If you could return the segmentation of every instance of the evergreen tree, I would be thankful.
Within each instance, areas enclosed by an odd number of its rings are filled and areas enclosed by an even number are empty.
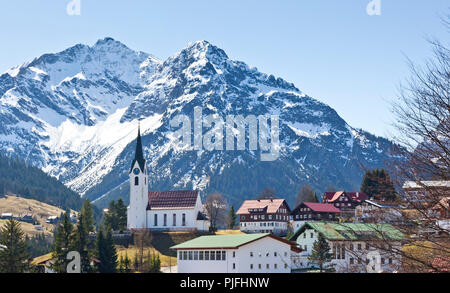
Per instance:
[[[110,227],[113,231],[122,231],[126,229],[127,225],[127,208],[122,199],[120,198],[116,201],[118,202],[111,201],[109,205],[108,210],[105,214],[105,220],[104,222],[106,227]]]
[[[125,272],[124,265],[124,259],[122,254],[121,253],[119,260],[119,266],[118,271],[119,273],[123,273]]]
[[[233,229],[235,227],[236,223],[237,216],[236,215],[233,204],[230,209],[228,217],[228,221],[227,225],[229,229]]]
[[[307,258],[314,263],[318,264],[320,269],[320,272],[323,272],[324,268],[325,268],[326,264],[332,260],[332,255],[330,252],[331,249],[328,243],[321,233],[319,233],[319,235],[318,240],[315,241],[313,245],[313,249],[311,255]]]
[[[56,233],[53,251],[52,253],[55,260],[52,266],[53,270],[58,273],[63,273],[67,272],[67,266],[70,261],[71,260],[67,260],[67,253],[74,248],[74,243],[73,226],[70,220],[69,214],[66,212],[63,216]]]
[[[89,247],[91,246],[91,242],[89,236],[90,232],[94,232],[94,224],[92,208],[91,203],[87,200],[85,200],[78,218],[77,228],[75,232],[75,245],[76,250],[80,253],[81,261],[81,273],[88,273],[93,271],[90,264],[90,256]]]
[[[394,185],[388,173],[385,169],[375,169],[377,170],[367,171],[364,176],[360,190],[362,192],[378,200],[393,201],[397,199],[397,194],[395,190]]]
[[[29,268],[27,263],[28,257],[27,246],[25,240],[24,233],[19,222],[13,219],[9,219],[0,231],[0,244],[5,247],[0,248],[0,273],[21,273],[25,272]]]
[[[117,200],[116,209],[116,214],[118,219],[117,223],[118,225],[117,229],[118,231],[122,231],[126,230],[127,226],[127,207],[124,203],[121,197]]]
[[[112,233],[111,229],[107,229],[105,236],[103,230],[104,229],[100,229],[97,236],[96,249],[96,254],[99,260],[98,268],[98,272],[103,273],[115,273],[117,270],[117,252],[113,242]]]
[[[153,253],[150,260],[150,264],[149,273],[160,273],[161,264],[160,257],[158,253]]]
[[[130,271],[130,259],[128,257],[127,253],[125,254],[124,265],[124,272],[126,273],[130,273],[131,269]]]

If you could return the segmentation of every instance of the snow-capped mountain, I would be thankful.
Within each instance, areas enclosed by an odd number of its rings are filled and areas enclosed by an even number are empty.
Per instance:
[[[101,206],[120,195],[128,200],[128,174],[134,151],[138,122],[140,121],[145,153],[149,169],[150,189],[167,189],[196,188],[203,191],[203,195],[217,191],[227,196],[231,203],[239,204],[242,199],[255,197],[265,186],[275,189],[279,195],[292,200],[301,185],[308,183],[320,192],[330,185],[353,190],[359,189],[363,168],[383,167],[393,145],[387,140],[350,127],[332,108],[304,94],[292,84],[274,76],[264,74],[242,62],[230,60],[224,51],[205,41],[195,42],[163,62],[148,54],[131,50],[121,43],[106,37],[93,46],[77,45],[57,54],[46,54],[0,75],[0,150],[23,158],[64,182],[68,186]],[[177,149],[169,123],[175,115],[182,114],[192,118],[194,107],[201,107],[203,115],[216,114],[224,118],[228,115],[278,115],[280,123],[280,157],[272,162],[261,161],[259,151],[198,151]]]

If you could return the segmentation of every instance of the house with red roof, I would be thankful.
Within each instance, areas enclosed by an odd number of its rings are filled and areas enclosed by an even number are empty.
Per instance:
[[[367,194],[360,192],[354,192],[338,191],[336,192],[325,192],[322,198],[322,203],[326,203],[334,205],[337,208],[341,210],[340,216],[344,218],[354,218],[355,208],[360,204],[364,203],[364,201],[369,199],[369,196]]]
[[[148,182],[148,172],[145,160],[143,154],[140,131],[138,131],[135,156],[129,173],[130,181],[130,204],[128,208],[127,219],[127,225],[128,229],[145,229],[171,231],[209,231],[209,221],[200,196],[199,192],[195,190],[163,191],[149,191]]]
[[[286,235],[289,221],[290,221],[290,209],[287,203],[284,199],[261,199],[259,200],[246,200],[241,206],[236,213],[240,218],[240,231],[248,233],[271,233],[277,235]]]
[[[303,202],[296,207],[291,213],[293,221],[293,226],[294,230],[299,229],[305,222],[318,221],[338,221],[338,216],[341,211],[332,204],[321,203]]]

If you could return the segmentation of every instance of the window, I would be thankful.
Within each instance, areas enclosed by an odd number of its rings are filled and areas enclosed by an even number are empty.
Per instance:
[[[277,264],[274,264],[274,268],[277,269]]]
[[[187,251],[183,251],[183,260],[187,260]]]
[[[365,248],[367,250],[369,250],[369,245],[370,244],[366,243]]]
[[[235,266],[235,264],[234,262],[232,268],[233,266],[233,271],[236,267]]]
[[[164,214],[163,221],[163,226],[167,226],[167,214]]]
[[[383,258],[381,258],[381,264],[385,264],[385,259]]]
[[[277,257],[277,252],[274,252],[274,256]]]
[[[222,251],[222,260],[225,261],[226,259],[226,251]]]
[[[250,257],[253,257],[253,252],[250,252]]]
[[[350,264],[353,265],[354,263],[354,259],[352,258],[350,258]]]
[[[266,257],[269,257],[270,255],[270,253],[268,251],[266,254]]]
[[[186,226],[186,216],[183,212],[182,217],[182,226]]]
[[[176,226],[176,214],[173,214],[173,226]]]
[[[210,251],[206,251],[204,252],[205,256],[205,260],[209,260],[210,253],[208,252]]]
[[[392,258],[389,258],[389,264],[392,264],[393,262]]]
[[[221,252],[220,251],[216,251],[216,260],[221,260]]]
[[[156,213],[154,216],[154,226],[158,226],[158,216]]]
[[[135,179],[135,183],[134,184],[135,186],[139,185],[139,177],[136,176]]]
[[[284,266],[285,269],[289,266],[285,263]]]
[[[210,260],[215,260],[216,254],[215,256],[215,251],[211,251],[210,254]]]
[[[179,260],[180,260],[184,259],[182,257],[182,251],[179,251]]]
[[[353,251],[354,249],[354,248],[353,244],[350,244],[350,251]]]
[[[194,251],[194,260],[198,260],[198,251]]]
[[[261,264],[258,264],[258,269],[261,269],[262,268]]]
[[[200,251],[199,254],[199,260],[204,260],[204,251]]]
[[[303,236],[304,239],[306,239],[306,233],[304,233]]]
[[[266,264],[266,269],[269,269],[270,267],[270,265],[268,264]]]
[[[310,238],[314,238],[314,233],[310,233]]]
[[[286,252],[284,252],[284,256],[287,257],[288,253]]]
[[[234,250],[233,253],[233,258],[234,258],[236,254]]]
[[[188,253],[188,259],[191,260],[193,259],[193,253],[194,252],[190,251]]]
[[[250,269],[253,269],[253,264],[250,264]]]
[[[361,243],[358,243],[358,250],[361,250],[362,248],[362,247]]]

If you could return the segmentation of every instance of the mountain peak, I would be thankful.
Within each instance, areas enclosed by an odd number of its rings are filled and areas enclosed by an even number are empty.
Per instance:
[[[200,40],[193,42],[189,43],[188,46],[183,49],[180,53],[182,55],[188,56],[198,60],[202,59],[206,59],[214,63],[229,59],[225,51],[205,40]]]

